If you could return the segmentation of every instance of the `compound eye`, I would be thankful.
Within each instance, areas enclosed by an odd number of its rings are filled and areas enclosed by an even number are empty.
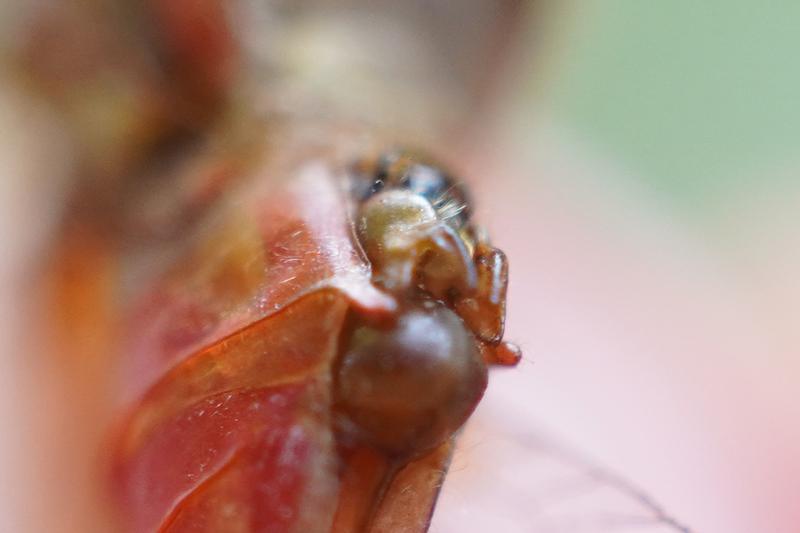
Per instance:
[[[434,166],[421,163],[411,163],[398,178],[389,177],[388,186],[393,186],[407,190],[424,198],[434,207],[440,219],[458,230],[465,226],[469,221],[471,213],[471,202],[465,187],[438,168]]]
[[[353,195],[362,202],[386,190],[400,190],[415,194],[427,201],[435,210],[439,219],[459,231],[468,225],[471,215],[471,200],[465,187],[438,167],[407,153],[397,152],[389,152],[376,159],[362,161],[353,166]]]
[[[365,159],[356,161],[349,169],[350,184],[349,185],[352,196],[359,201],[365,201],[386,188],[388,179],[388,166],[391,162],[385,155],[375,159]]]
[[[399,185],[404,188],[422,196],[427,199],[432,203],[444,195],[453,186],[453,180],[434,167],[421,164],[415,164],[410,166],[400,179]]]

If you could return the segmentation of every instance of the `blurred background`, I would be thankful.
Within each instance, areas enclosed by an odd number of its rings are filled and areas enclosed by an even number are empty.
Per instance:
[[[277,107],[297,105],[293,95],[311,85],[314,102],[333,103],[347,114],[381,115],[381,128],[411,130],[413,137],[442,150],[473,185],[480,218],[512,260],[508,336],[522,346],[526,357],[518,369],[495,371],[486,398],[463,435],[431,531],[530,531],[531,516],[559,531],[583,531],[573,510],[599,500],[597,488],[620,484],[625,500],[638,501],[645,495],[691,531],[791,533],[800,529],[800,286],[800,151],[800,73],[795,56],[800,46],[800,3],[785,1],[762,6],[738,0],[652,2],[587,0],[579,2],[464,2],[415,2],[408,17],[377,1],[369,12],[420,30],[414,39],[379,30],[350,44],[347,30],[371,25],[353,18],[367,9],[351,2],[349,11],[320,2],[286,18],[252,18],[274,30],[261,35],[240,21],[233,25],[256,50],[271,50],[255,62],[285,81]],[[27,84],[13,83],[0,89],[0,120],[7,135],[0,151],[0,240],[4,249],[0,268],[0,331],[4,347],[0,366],[0,531],[86,531],[92,498],[77,495],[79,468],[64,468],[62,450],[85,445],[73,414],[92,400],[71,398],[58,369],[31,346],[40,310],[30,301],[29,283],[54,240],[76,166],[109,176],[118,163],[102,157],[103,166],[79,163],[69,132],[30,93]],[[19,72],[20,43],[26,42],[30,9],[12,2],[0,14],[4,26],[3,47]],[[566,468],[603,478],[590,486],[553,483]],[[366,43],[386,42],[380,61],[356,54]],[[67,514],[45,512],[54,501],[66,501]],[[399,76],[412,80],[408,86],[394,82]],[[338,16],[346,25],[327,24]]]
[[[545,427],[642,488],[694,531],[788,532],[800,529],[800,404],[796,396],[800,380],[800,159],[800,102],[800,72],[792,56],[800,43],[795,27],[800,8],[789,1],[762,7],[739,1],[684,2],[585,1],[542,7],[543,21],[522,50],[535,50],[533,62],[522,59],[491,138],[500,148],[486,168],[493,177],[480,183],[482,200],[496,240],[512,257],[508,337],[521,341],[527,359],[518,371],[496,373],[474,426],[473,449],[465,451],[453,477],[471,478],[478,490],[446,492],[442,505],[470,514],[468,501],[486,488],[478,479],[499,479],[493,487],[508,497],[509,516],[525,514],[525,478],[515,457],[522,453],[511,441]],[[479,437],[481,423],[491,436],[505,430],[507,438]]]

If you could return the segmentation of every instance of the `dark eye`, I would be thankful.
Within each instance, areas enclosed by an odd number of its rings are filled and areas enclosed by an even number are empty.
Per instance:
[[[434,164],[430,163],[428,158],[418,157],[407,152],[394,151],[383,154],[377,158],[358,162],[351,167],[352,173],[351,189],[355,198],[362,202],[384,190],[395,189],[406,190],[418,195],[427,200],[435,210],[439,219],[446,222],[456,229],[460,229],[467,225],[471,216],[471,200],[465,186],[460,183]]]
[[[422,164],[412,164],[406,171],[401,178],[400,185],[404,188],[409,190],[424,197],[433,203],[444,194],[452,186],[453,181],[438,169],[434,167]]]
[[[376,178],[372,180],[367,193],[365,196],[368,197],[378,193],[384,189],[386,184],[384,179],[380,178]]]
[[[394,153],[385,153],[374,159],[370,158],[357,161],[350,167],[350,190],[354,198],[363,201],[385,189],[389,185],[390,177],[390,171],[392,164],[396,161],[398,156]]]
[[[426,164],[417,163],[409,166],[403,175],[403,181],[399,185],[427,199],[435,209],[440,219],[444,220],[456,228],[460,228],[468,223],[471,213],[471,202],[465,187],[439,169]]]

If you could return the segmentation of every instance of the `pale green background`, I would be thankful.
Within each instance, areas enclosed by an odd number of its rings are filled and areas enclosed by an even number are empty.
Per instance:
[[[634,172],[637,178],[677,208],[692,211],[718,209],[730,196],[765,187],[778,186],[781,180],[800,178],[792,172],[778,171],[788,163],[797,166],[800,138],[800,1],[758,2],[735,0],[586,0],[551,6],[543,11],[555,20],[547,30],[547,80],[543,81],[539,69],[533,69],[529,88],[532,94],[541,92],[538,86],[546,82],[545,105],[561,121],[594,146]]]

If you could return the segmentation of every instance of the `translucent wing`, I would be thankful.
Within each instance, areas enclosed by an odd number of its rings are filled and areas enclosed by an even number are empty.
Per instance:
[[[461,437],[431,530],[435,532],[463,531],[470,532],[485,531],[489,528],[510,532],[575,533],[603,533],[610,532],[651,533],[690,532],[689,528],[673,517],[643,490],[624,477],[601,467],[546,434],[511,430],[499,424],[489,422],[479,413],[475,424]],[[521,423],[522,428],[531,423],[527,421]]]

